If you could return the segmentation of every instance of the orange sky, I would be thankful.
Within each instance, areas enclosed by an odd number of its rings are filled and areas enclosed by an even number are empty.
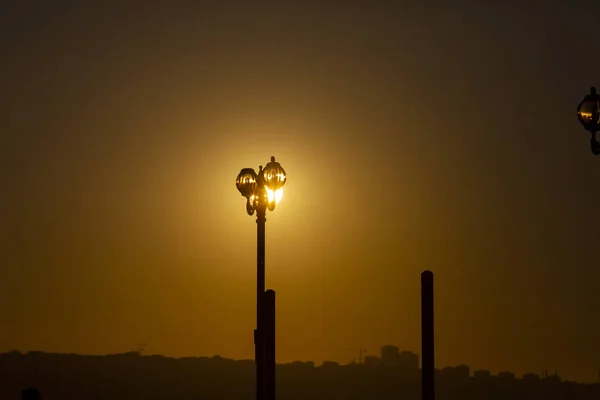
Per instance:
[[[588,139],[575,118],[575,107],[600,76],[600,56],[577,38],[597,35],[589,16],[596,3],[585,9],[565,4],[553,10],[488,5],[475,8],[442,6],[434,11],[374,1],[371,6],[245,6],[232,2],[209,8],[194,5],[98,6],[13,5],[0,14],[3,46],[0,156],[5,193],[2,200],[0,307],[0,349],[93,353],[124,352],[146,341],[148,352],[176,356],[217,354],[238,359],[253,357],[256,227],[234,185],[239,169],[266,164],[273,154],[289,174],[282,203],[267,218],[267,287],[277,290],[278,361],[330,359],[345,362],[357,355],[345,350],[364,348],[374,354],[384,343],[419,352],[419,273],[426,268],[436,273],[436,365],[468,363],[472,368],[539,372],[543,367],[583,381],[595,379],[600,360],[597,283],[598,215],[600,159],[591,156]]]

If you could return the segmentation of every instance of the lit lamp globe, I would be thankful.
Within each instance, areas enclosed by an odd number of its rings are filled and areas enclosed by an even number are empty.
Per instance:
[[[282,188],[286,182],[287,177],[284,168],[274,159],[276,158],[272,156],[270,161],[262,171],[263,179],[267,189],[268,201],[268,208],[272,211],[277,203],[281,200],[283,193]]]
[[[246,197],[247,201],[246,202],[247,213],[250,215],[254,215],[254,211],[253,204],[258,182],[258,177],[254,169],[250,168],[243,168],[236,178],[236,186],[242,196]]]
[[[254,195],[256,190],[258,177],[254,169],[250,168],[243,168],[236,178],[236,186],[243,197],[249,198]]]
[[[600,97],[597,93],[595,87],[592,87],[589,94],[585,96],[585,97],[579,105],[577,109],[577,115],[580,122],[583,125],[584,129],[594,134],[595,132],[600,131]]]
[[[273,191],[277,191],[283,187],[286,181],[286,175],[285,171],[278,162],[275,161],[275,157],[271,156],[271,161],[267,164],[263,170],[263,177],[265,184],[267,188]]]

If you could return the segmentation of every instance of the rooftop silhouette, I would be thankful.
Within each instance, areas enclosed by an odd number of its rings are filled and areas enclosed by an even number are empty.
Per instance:
[[[0,385],[0,399],[17,399],[24,388],[37,388],[44,398],[66,400],[84,399],[88,400],[103,399],[117,400],[134,398],[171,399],[205,398],[245,400],[254,399],[254,360],[231,360],[220,356],[171,358],[158,355],[142,355],[136,352],[100,356],[36,352],[22,353],[15,351],[0,355],[0,375],[3,379]],[[344,364],[329,361],[316,366],[313,362],[295,362],[277,365],[277,398],[283,400],[352,398],[373,400],[399,398],[410,400],[419,400],[421,395],[420,369],[415,361],[418,354],[389,345],[382,347],[380,354],[371,356],[362,363],[352,362]],[[482,370],[471,371],[466,364],[435,369],[436,398],[442,400],[498,399],[527,400],[538,398],[546,400],[573,399],[597,399],[600,395],[600,384],[586,384],[564,381],[553,372],[542,371],[538,374],[530,373],[520,377],[508,371],[495,374]],[[28,392],[27,396],[35,396],[34,392]],[[40,397],[26,397],[33,400]]]

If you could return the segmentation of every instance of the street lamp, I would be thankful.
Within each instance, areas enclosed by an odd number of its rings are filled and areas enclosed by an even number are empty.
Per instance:
[[[591,133],[591,149],[594,155],[600,155],[600,144],[596,138],[596,132],[600,131],[600,95],[597,94],[595,87],[591,87],[589,95],[586,95],[577,108],[577,115],[580,122],[583,125],[584,129]]]
[[[270,162],[264,167],[260,166],[257,174],[252,168],[245,168],[241,170],[236,179],[236,187],[246,199],[246,211],[251,217],[256,212],[257,234],[257,327],[254,333],[256,372],[256,400],[264,400],[268,389],[267,385],[274,385],[274,382],[266,382],[266,360],[267,356],[266,352],[275,350],[266,348],[267,333],[268,329],[265,319],[265,234],[266,210],[273,211],[282,197],[282,189],[287,179],[285,171],[277,161],[272,156]]]

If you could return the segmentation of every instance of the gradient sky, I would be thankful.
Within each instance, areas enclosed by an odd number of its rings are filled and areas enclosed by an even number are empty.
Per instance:
[[[148,353],[178,356],[219,354],[230,358],[252,358],[255,317],[255,225],[234,185],[240,168],[257,167],[274,154],[289,174],[283,201],[267,218],[267,286],[277,291],[278,362],[303,360],[347,362],[357,354],[345,350],[364,347],[372,354],[387,343],[420,353],[420,271],[431,268],[436,274],[436,364],[524,372],[556,368],[566,378],[594,380],[600,367],[600,212],[600,158],[591,154],[588,135],[576,120],[576,106],[594,83],[600,85],[600,48],[598,44],[599,2],[445,2],[415,4],[389,1],[253,2],[243,1],[63,2],[5,0],[0,3],[0,157],[1,197],[0,352],[13,349],[87,353],[125,352],[146,341]]]

